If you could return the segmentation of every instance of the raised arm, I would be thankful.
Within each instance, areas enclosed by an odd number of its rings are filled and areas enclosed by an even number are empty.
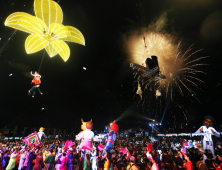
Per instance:
[[[84,134],[84,132],[83,132],[78,136],[76,136],[77,141],[78,140],[81,140],[83,138]]]
[[[203,131],[203,126],[202,126],[194,133],[202,133]]]
[[[211,131],[216,137],[220,137],[220,133],[219,133],[212,127],[211,126]]]

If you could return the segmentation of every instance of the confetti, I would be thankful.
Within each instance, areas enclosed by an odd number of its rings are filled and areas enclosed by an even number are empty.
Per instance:
[[[12,74],[12,73],[8,75],[10,76],[14,75]]]

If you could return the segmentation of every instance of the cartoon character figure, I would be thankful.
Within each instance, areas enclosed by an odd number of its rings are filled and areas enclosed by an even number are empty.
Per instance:
[[[108,139],[105,147],[103,151],[103,157],[105,154],[105,152],[110,152],[113,148],[114,143],[116,139],[116,134],[117,134],[119,130],[119,127],[116,123],[116,119],[110,126],[110,128],[109,133],[101,135],[103,137],[107,137]]]
[[[156,99],[160,96],[162,95],[160,91],[161,90],[156,90]]]
[[[76,134],[76,139],[77,141],[77,137],[78,139],[79,137],[82,132],[86,130],[86,123],[88,122],[84,122],[83,119],[81,119],[82,123],[81,127],[82,131],[81,130],[77,136]]]
[[[45,138],[45,133],[44,132],[45,128],[41,127],[39,130],[38,135],[41,141],[42,139],[43,135]]]
[[[211,127],[213,124],[211,120],[210,119],[206,119],[204,122],[205,126],[201,126],[195,133],[203,133],[204,136],[203,141],[203,148],[205,152],[205,149],[209,149],[211,152],[213,156],[215,156],[213,142],[212,138],[212,134],[213,134],[217,137],[220,137],[220,133],[219,133],[212,127]]]
[[[140,95],[142,101],[142,95],[143,91],[141,89],[141,85],[139,84],[139,80],[138,83],[138,89],[136,93]]]
[[[30,72],[33,77],[34,75],[33,81],[32,79],[32,84],[33,82],[36,86],[37,85],[41,84],[41,81],[40,77],[41,79],[41,74],[40,76],[36,70],[34,74],[32,74],[32,71]]]
[[[76,136],[76,139],[79,140],[83,139],[82,143],[80,145],[80,149],[87,150],[93,151],[91,150],[93,150],[93,146],[92,145],[91,140],[94,136],[94,132],[92,131],[91,131],[93,127],[93,125],[92,120],[88,122],[86,122],[86,127],[85,125],[86,130],[82,132],[79,136]]]

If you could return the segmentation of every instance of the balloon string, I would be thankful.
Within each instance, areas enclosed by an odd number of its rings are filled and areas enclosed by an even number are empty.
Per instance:
[[[17,31],[16,29],[14,32],[13,30],[13,32],[8,39],[0,49],[0,55],[4,50],[5,48],[12,38]]]
[[[41,69],[42,64],[45,54],[45,49],[41,60],[41,61],[38,72],[39,74]]]

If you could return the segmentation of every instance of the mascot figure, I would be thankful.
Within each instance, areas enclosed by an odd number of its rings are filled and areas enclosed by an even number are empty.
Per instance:
[[[219,133],[212,127],[211,127],[213,124],[211,120],[210,119],[206,119],[204,122],[205,126],[201,126],[195,133],[202,133],[204,135],[203,142],[203,148],[205,152],[206,149],[211,151],[212,155],[215,156],[213,143],[212,136],[213,135],[217,136],[215,137],[220,137],[220,133]]]
[[[43,136],[44,137],[45,137],[45,133],[44,132],[45,128],[41,127],[39,130],[38,134],[40,139],[41,141]]]
[[[116,120],[111,124],[110,128],[109,133],[102,135],[100,136],[105,137],[109,138],[108,139],[106,145],[103,150],[103,154],[101,155],[105,155],[105,152],[110,152],[113,148],[114,143],[116,139],[116,134],[117,134],[119,130],[119,126],[116,124]],[[101,145],[98,147],[103,148]]]
[[[83,119],[81,119],[82,123],[81,127],[82,131],[81,130],[77,136],[76,134],[76,139],[77,141],[77,137],[78,139],[79,137],[82,132],[86,130],[86,123],[88,122],[84,122]]]
[[[80,133],[80,134],[76,136],[76,139],[79,140],[83,139],[82,143],[80,145],[80,149],[87,150],[88,150],[92,151],[93,149],[93,147],[91,141],[94,136],[94,132],[92,131],[91,131],[93,127],[93,125],[92,120],[88,122],[86,122],[85,129],[85,130]],[[83,130],[82,126],[81,127]]]

